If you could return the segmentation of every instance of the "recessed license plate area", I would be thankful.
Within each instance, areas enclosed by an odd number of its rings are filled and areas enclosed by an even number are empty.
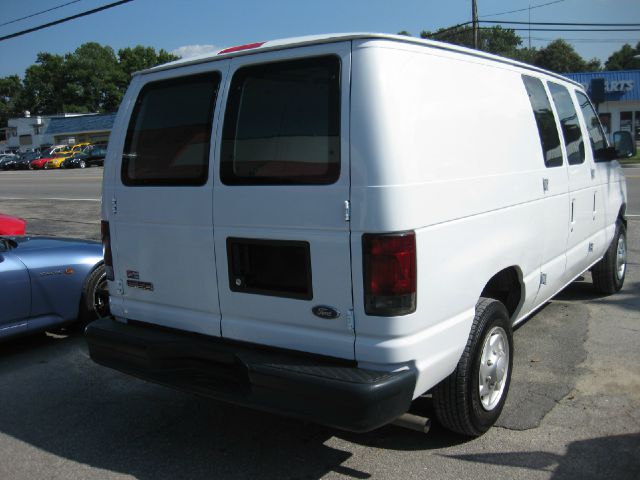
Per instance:
[[[229,237],[226,242],[228,262],[229,284],[231,291],[281,297],[309,300],[313,299],[310,253],[310,246],[308,242],[241,238]]]

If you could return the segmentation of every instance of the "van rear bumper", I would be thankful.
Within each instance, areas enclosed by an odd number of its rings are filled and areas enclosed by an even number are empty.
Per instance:
[[[152,382],[236,404],[315,422],[346,430],[361,432],[375,429],[395,419],[409,409],[416,380],[415,372],[405,371],[391,373],[357,368],[355,362],[295,352],[184,332],[138,323],[124,324],[105,317],[89,324],[85,332],[91,358],[97,363]]]

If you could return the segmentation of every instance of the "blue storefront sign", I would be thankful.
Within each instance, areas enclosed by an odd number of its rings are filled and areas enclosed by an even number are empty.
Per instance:
[[[640,70],[627,70],[623,71],[612,71],[564,74],[569,78],[583,85],[594,101],[598,95],[594,95],[592,80],[600,79],[604,81],[604,101],[597,105],[601,122],[606,132],[610,134],[616,131],[628,131],[633,134],[637,142],[640,142]]]
[[[605,101],[625,102],[626,101],[640,101],[640,70],[627,70],[623,71],[612,71],[564,74],[569,78],[583,85],[590,95],[591,93],[591,79],[604,79],[605,89]]]

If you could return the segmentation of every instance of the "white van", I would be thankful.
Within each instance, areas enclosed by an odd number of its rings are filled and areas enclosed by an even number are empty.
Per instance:
[[[158,383],[231,402],[355,431],[371,430],[401,417],[416,398],[430,391],[439,422],[468,437],[483,434],[498,418],[509,388],[513,355],[512,328],[589,268],[597,291],[613,294],[623,286],[626,259],[626,182],[583,87],[561,76],[503,58],[445,44],[400,36],[352,34],[310,37],[245,45],[200,58],[171,63],[136,74],[120,107],[105,162],[103,192],[103,236],[113,318],[98,320],[86,329],[91,356],[97,363]]]

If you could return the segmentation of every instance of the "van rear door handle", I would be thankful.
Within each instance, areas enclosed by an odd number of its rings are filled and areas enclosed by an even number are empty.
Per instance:
[[[571,221],[570,221],[572,229],[573,231],[573,226],[575,223],[575,219],[574,215],[575,209],[575,199],[572,199],[571,204]]]

